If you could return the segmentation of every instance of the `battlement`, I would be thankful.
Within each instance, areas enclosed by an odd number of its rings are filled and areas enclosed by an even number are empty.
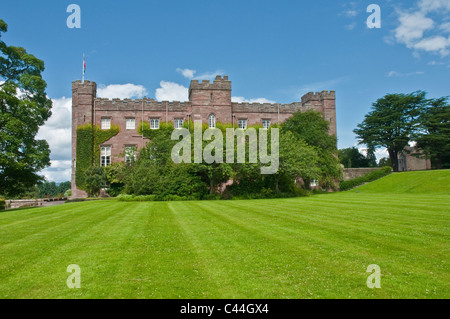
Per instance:
[[[301,101],[302,103],[306,103],[312,101],[334,100],[335,100],[335,91],[333,90],[329,91],[325,90],[322,90],[324,91],[312,93],[314,92],[309,92],[306,94],[302,96]]]
[[[308,107],[299,102],[295,102],[287,104],[275,103],[250,103],[246,102],[240,103],[236,102],[232,102],[232,106],[233,112],[242,113],[248,112],[249,113],[294,113],[297,111],[302,110]]]
[[[189,89],[189,93],[193,90],[227,90],[231,91],[231,81],[228,80],[228,76],[226,75],[222,76],[218,74],[212,83],[208,80],[202,80],[200,83],[199,80],[191,80]]]
[[[190,102],[170,101],[157,101],[153,99],[149,99],[145,98],[139,99],[123,99],[115,98],[111,99],[105,98],[94,98],[95,106],[97,111],[106,110],[112,110],[116,111],[127,110],[131,110],[140,111],[144,106],[144,110],[165,110],[166,108],[169,110],[184,110],[190,107]]]

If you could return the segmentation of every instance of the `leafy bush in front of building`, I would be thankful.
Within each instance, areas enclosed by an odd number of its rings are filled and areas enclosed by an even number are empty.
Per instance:
[[[6,204],[5,199],[0,198],[0,211],[5,210]]]
[[[103,167],[98,166],[98,167],[94,166],[91,166],[84,172],[85,176],[84,175],[85,188],[87,192],[89,197],[96,196],[98,196],[101,189],[106,183],[106,175],[104,171]]]

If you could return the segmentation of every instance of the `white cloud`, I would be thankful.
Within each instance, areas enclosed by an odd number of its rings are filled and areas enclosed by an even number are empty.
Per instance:
[[[446,0],[423,0],[419,1],[419,8],[424,12],[428,12],[440,10],[446,11],[450,11],[450,1]]]
[[[358,13],[356,10],[355,10],[348,10],[343,13],[348,17],[354,17],[359,14]]]
[[[445,63],[443,62],[431,61],[426,64],[436,66],[440,65],[444,65]]]
[[[417,57],[420,51],[431,53],[439,54],[443,57],[450,53],[450,37],[446,37],[441,33],[450,33],[450,22],[443,22],[447,17],[450,10],[450,0],[421,0],[416,3],[416,8],[407,11],[397,10],[399,25],[393,32],[394,36],[398,43],[404,44],[409,48],[415,51],[412,53]]]
[[[148,94],[146,89],[141,85],[137,85],[129,83],[127,84],[111,84],[107,86],[100,86],[97,91],[97,96],[103,98],[110,98],[108,99],[117,98],[123,99],[128,98],[142,98]]]
[[[272,104],[277,102],[270,100],[269,100],[265,98],[246,99],[243,97],[232,97],[231,100],[232,102],[243,103],[268,103]]]
[[[214,80],[214,78],[218,75],[222,75],[224,73],[223,70],[217,70],[213,72],[206,72],[199,75],[194,78],[194,79],[201,80]]]
[[[43,170],[41,173],[45,176],[46,180],[51,181],[59,182],[70,181],[71,179],[71,161],[66,161],[52,160],[51,162],[51,166]]]
[[[51,166],[44,169],[41,173],[50,181],[61,182],[71,180],[71,112],[72,102],[71,98],[62,97],[58,99],[52,99],[53,104],[52,109],[52,116],[46,121],[44,125],[40,127],[39,131],[36,137],[38,139],[44,139],[48,142],[51,153]]]
[[[450,44],[450,37],[446,38],[442,36],[435,36],[431,37],[425,38],[415,44],[414,47],[416,49],[423,50],[429,52],[438,52],[443,56],[445,56],[449,54]]]
[[[156,89],[155,96],[156,100],[161,101],[188,101],[188,88],[173,82],[164,81],[160,81],[160,88]]]
[[[45,124],[46,127],[57,128],[69,128],[71,125],[71,117],[72,99],[68,97],[63,97],[58,99],[52,99],[53,104],[52,105],[52,115]]]
[[[389,158],[389,154],[386,148],[377,148],[374,152],[377,162],[381,159],[386,157]],[[367,156],[367,147],[364,146],[360,144],[356,144],[354,145],[358,150],[359,152],[365,156]]]
[[[192,69],[187,68],[183,69],[181,68],[177,68],[176,71],[181,74],[186,78],[190,79],[203,80],[214,80],[217,75],[221,75],[225,72],[224,71],[219,69],[212,72],[205,72],[200,74],[196,76],[194,75],[198,72],[197,71]]]
[[[41,127],[37,136],[38,139],[44,139],[48,142],[51,152],[51,160],[66,160],[71,158],[71,129],[70,125],[66,128],[56,128],[46,125]]]
[[[185,77],[189,79],[191,79],[193,78],[195,73],[196,73],[196,70],[194,70],[186,68],[185,69],[177,68],[176,71],[180,73]]]
[[[351,31],[349,30],[353,30],[356,26],[357,25],[356,22],[354,22],[345,26],[345,29]]]
[[[423,71],[419,71],[407,73],[402,73],[395,71],[390,71],[387,75],[387,77],[403,77],[415,75],[420,75],[425,73]]]
[[[375,155],[378,162],[381,159],[386,157],[389,158],[389,154],[386,148],[379,148],[375,150]]]
[[[395,30],[395,37],[398,42],[406,44],[410,48],[414,46],[415,41],[421,39],[425,31],[432,29],[434,26],[434,21],[431,19],[425,16],[425,14],[421,12],[415,12],[411,14],[403,12],[401,12],[399,19],[400,24]]]
[[[58,99],[52,99],[53,104],[52,109],[52,116],[46,121],[44,125],[40,127],[39,131],[36,137],[38,139],[44,139],[48,142],[51,152],[51,160],[71,160],[71,110],[72,102],[71,98],[62,97]]]
[[[450,22],[448,22],[441,24],[439,27],[439,29],[447,33],[450,33]]]

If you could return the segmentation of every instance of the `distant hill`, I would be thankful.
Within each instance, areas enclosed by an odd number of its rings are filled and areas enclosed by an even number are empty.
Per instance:
[[[450,170],[431,170],[427,171],[418,171],[393,173],[377,180],[354,189],[353,191],[356,191],[370,193],[387,193],[410,194],[450,194]]]

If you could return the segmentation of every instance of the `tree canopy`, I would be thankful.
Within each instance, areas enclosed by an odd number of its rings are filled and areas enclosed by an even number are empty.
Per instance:
[[[356,168],[373,167],[377,167],[376,159],[372,149],[367,149],[367,155],[362,154],[356,147],[350,147],[348,148],[340,149],[338,152],[340,163],[346,168]]]
[[[414,133],[418,130],[419,124],[419,119],[424,109],[429,102],[426,98],[426,93],[422,91],[417,91],[409,94],[388,94],[373,103],[372,109],[365,117],[362,123],[358,124],[354,132],[360,140],[360,144],[364,144],[374,149],[381,147],[385,147],[388,151],[391,161],[393,170],[398,172],[398,155],[407,145]]]
[[[0,19],[0,194],[8,196],[15,196],[26,191],[44,179],[37,173],[50,164],[50,152],[48,144],[45,140],[39,140],[35,138],[40,126],[51,116],[52,103],[45,93],[46,83],[41,76],[44,69],[44,63],[21,47],[9,46],[1,39],[1,34],[7,31],[7,24]]]
[[[282,128],[293,133],[298,138],[304,141],[306,144],[315,148],[318,155],[318,161],[317,166],[319,170],[318,178],[320,185],[325,188],[337,188],[337,182],[342,176],[342,172],[337,153],[337,140],[335,135],[329,135],[329,124],[323,117],[321,113],[311,110],[304,112],[296,112],[293,116],[289,118],[282,124]],[[305,178],[305,183],[309,186],[310,179]]]
[[[417,147],[423,150],[431,159],[437,169],[444,168],[450,168],[450,106],[448,103],[448,97],[443,97],[431,100],[430,101],[429,106],[423,111],[419,119],[420,120],[419,131],[414,137],[417,143]]]

